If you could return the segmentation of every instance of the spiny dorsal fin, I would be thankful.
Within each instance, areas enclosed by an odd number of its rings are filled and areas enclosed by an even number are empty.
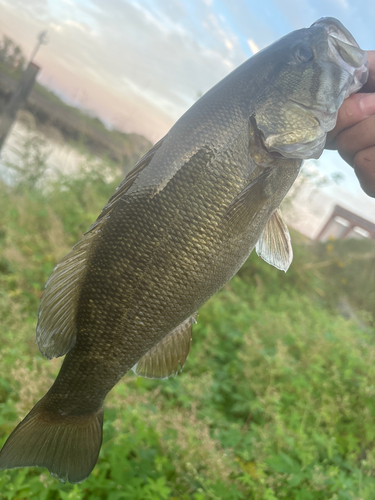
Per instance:
[[[196,323],[195,314],[179,325],[141,358],[138,362],[132,369],[137,375],[149,378],[167,378],[172,374],[176,375],[179,370],[179,364],[182,369],[187,359],[189,353],[191,342],[192,323]]]
[[[283,219],[280,209],[277,209],[270,218],[259,240],[256,245],[256,251],[259,256],[268,263],[281,270],[287,271],[293,259],[293,253],[289,231]]]
[[[161,146],[165,138],[162,138],[139,160],[131,171],[127,175],[117,188],[115,192],[108,202],[99,215],[97,220],[99,220],[107,215],[113,208],[116,203],[126,192],[132,185],[138,176],[141,171],[149,164],[156,152]]]

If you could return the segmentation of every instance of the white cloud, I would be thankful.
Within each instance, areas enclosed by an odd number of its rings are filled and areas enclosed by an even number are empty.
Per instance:
[[[248,39],[247,42],[249,47],[253,54],[256,54],[259,50],[259,48],[257,44],[252,39]]]
[[[64,21],[64,24],[71,27],[76,28],[81,31],[87,34],[91,34],[90,35],[94,33],[92,29],[91,29],[89,25],[83,22],[78,22],[74,20],[70,19]]]
[[[224,41],[225,47],[229,50],[233,50],[234,46],[232,42],[227,38]]]
[[[58,25],[54,23],[50,23],[49,26],[53,30],[58,32],[62,30],[62,26],[60,25]]]
[[[349,8],[349,4],[347,0],[334,0],[334,4],[335,3],[341,8],[345,10],[348,10]]]

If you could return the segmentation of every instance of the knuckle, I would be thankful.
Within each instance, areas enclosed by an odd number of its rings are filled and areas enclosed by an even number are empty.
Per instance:
[[[362,188],[366,194],[372,197],[375,197],[375,154],[370,154],[368,150],[362,150],[356,154],[354,160],[354,164],[355,172],[360,182]]]

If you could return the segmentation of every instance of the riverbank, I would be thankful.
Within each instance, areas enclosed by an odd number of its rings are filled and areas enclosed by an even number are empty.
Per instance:
[[[129,134],[116,130],[108,130],[100,119],[65,103],[56,95],[38,83],[36,83],[21,112],[19,119],[25,122],[25,111],[29,114],[25,124],[30,125],[30,123],[45,135],[56,134],[56,130],[66,142],[85,148],[92,154],[109,159],[122,164],[125,169],[135,163],[139,157],[152,146],[151,142],[143,136],[138,134]],[[12,71],[0,62],[0,116],[11,96],[21,75],[21,71]]]

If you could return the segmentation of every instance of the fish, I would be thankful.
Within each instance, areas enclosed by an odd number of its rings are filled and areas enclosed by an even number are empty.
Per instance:
[[[36,337],[40,352],[49,359],[65,355],[59,374],[49,390],[12,432],[0,452],[0,469],[34,466],[44,467],[62,482],[79,483],[88,477],[96,463],[101,445],[104,403],[107,393],[131,369],[139,376],[164,379],[183,369],[190,350],[193,326],[198,309],[233,276],[255,248],[259,256],[276,268],[287,271],[293,256],[290,236],[279,207],[299,174],[303,159],[320,157],[324,148],[327,132],[335,126],[338,110],[344,99],[361,88],[368,78],[367,57],[348,30],[335,18],[322,18],[310,26],[290,33],[250,58],[203,95],[139,161],[122,182],[80,242],[57,264],[47,282],[40,304]]]

